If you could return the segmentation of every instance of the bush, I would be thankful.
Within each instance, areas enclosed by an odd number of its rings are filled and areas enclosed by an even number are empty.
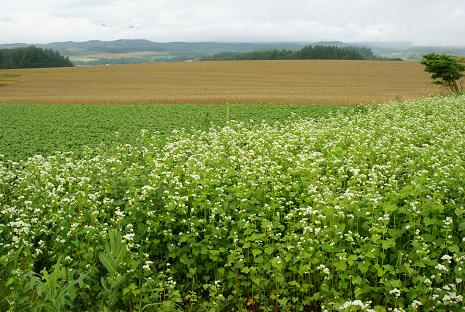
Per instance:
[[[424,54],[422,64],[425,65],[425,71],[430,73],[434,84],[440,85],[448,90],[453,93],[458,93],[463,92],[463,83],[459,85],[458,81],[463,77],[463,73],[465,70],[465,65],[459,63],[457,57],[446,55],[441,55],[433,53]]]

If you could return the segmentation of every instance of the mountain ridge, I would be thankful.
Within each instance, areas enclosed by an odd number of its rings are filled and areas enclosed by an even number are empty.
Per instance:
[[[144,39],[118,39],[109,41],[99,40],[54,42],[42,44],[18,43],[0,44],[0,49],[24,47],[32,45],[42,48],[55,50],[68,57],[77,65],[94,65],[110,63],[140,63],[164,61],[180,61],[197,59],[223,52],[245,52],[278,49],[300,49],[308,45],[320,45],[344,47],[366,47],[372,49],[375,54],[382,57],[395,58],[400,58],[408,60],[416,60],[421,59],[423,54],[430,52],[451,54],[465,56],[465,47],[416,46],[409,42],[345,42],[341,41],[293,42],[220,42],[213,41],[195,42],[185,42],[181,41],[169,42],[157,42]]]

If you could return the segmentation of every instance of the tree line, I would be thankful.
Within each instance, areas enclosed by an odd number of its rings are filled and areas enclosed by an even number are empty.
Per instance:
[[[297,50],[279,49],[244,52],[223,52],[203,58],[202,60],[303,60],[307,59],[340,60],[402,60],[400,59],[391,59],[375,56],[371,49],[364,47],[348,47],[326,46],[319,45],[311,46],[312,45]]]
[[[58,52],[51,49],[44,49],[33,46],[29,46],[31,47],[7,49],[0,49],[0,69],[34,68],[57,67],[72,67],[73,63],[68,58],[63,56]]]

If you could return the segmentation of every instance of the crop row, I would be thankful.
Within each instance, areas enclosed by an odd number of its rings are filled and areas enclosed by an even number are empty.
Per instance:
[[[72,151],[78,154],[85,146],[94,147],[102,144],[107,146],[114,144],[135,143],[141,130],[145,129],[152,133],[157,132],[159,136],[166,137],[174,130],[183,128],[206,129],[213,123],[217,125],[224,125],[227,120],[231,119],[248,122],[252,119],[256,121],[265,120],[269,122],[286,120],[290,115],[295,115],[315,118],[328,116],[340,113],[350,114],[363,109],[363,106],[309,105],[140,105],[91,105],[87,104],[75,105],[36,105],[0,104],[0,153],[9,159],[16,160],[23,159],[38,154],[45,156],[50,155],[57,151]]]

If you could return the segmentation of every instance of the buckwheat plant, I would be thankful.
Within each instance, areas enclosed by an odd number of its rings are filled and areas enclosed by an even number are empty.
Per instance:
[[[0,310],[20,311],[28,308],[39,295],[34,287],[26,287],[29,275],[39,276],[58,262],[68,272],[66,276],[87,276],[78,290],[67,298],[66,310],[85,311],[267,311],[461,311],[464,305],[465,249],[465,96],[454,96],[384,104],[352,116],[340,115],[318,120],[293,117],[284,123],[239,123],[232,121],[226,126],[204,131],[181,131],[173,133],[163,145],[156,136],[143,132],[138,144],[88,149],[82,154],[61,153],[45,158],[38,155],[18,163],[0,157],[0,297]],[[109,244],[116,236],[121,242],[112,242],[122,256],[112,255]]]

